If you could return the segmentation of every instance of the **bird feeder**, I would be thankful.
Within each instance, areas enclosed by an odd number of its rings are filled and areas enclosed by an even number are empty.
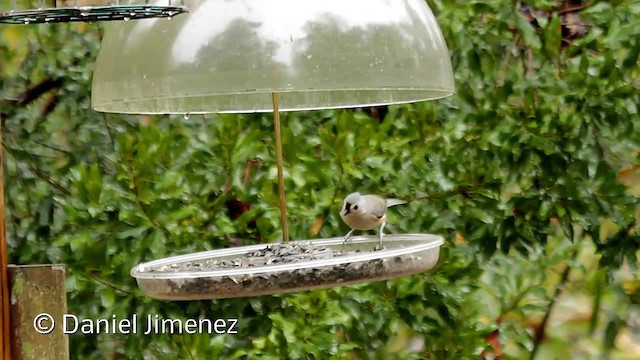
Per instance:
[[[356,237],[345,245],[340,238],[288,241],[279,111],[348,108],[407,103],[443,98],[454,93],[453,73],[446,44],[432,12],[424,0],[334,0],[312,1],[286,0],[202,0],[189,3],[189,13],[170,22],[151,20],[108,24],[98,57],[93,80],[92,106],[96,111],[139,114],[189,114],[273,112],[274,120],[279,198],[283,243],[239,247],[168,258],[137,265],[131,272],[144,292],[158,299],[181,300],[261,295],[367,282],[409,275],[429,270],[437,263],[442,237],[428,234],[385,235],[385,250],[373,251],[377,240],[372,237]]]
[[[124,21],[151,18],[170,18],[187,11],[182,0],[69,0],[0,0],[0,23],[15,24],[28,24],[74,22],[88,22],[120,20]]]

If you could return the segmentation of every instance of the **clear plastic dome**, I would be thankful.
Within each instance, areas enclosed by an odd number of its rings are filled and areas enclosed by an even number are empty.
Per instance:
[[[129,113],[269,112],[273,110],[271,92],[279,92],[280,111],[355,107],[414,102],[445,97],[454,93],[453,74],[447,47],[433,14],[424,0],[201,0],[187,1],[188,13],[172,19],[149,19],[108,24],[97,61],[93,80],[92,105],[97,111]]]

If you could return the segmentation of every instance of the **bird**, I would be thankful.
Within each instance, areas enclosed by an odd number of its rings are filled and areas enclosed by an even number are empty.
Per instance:
[[[386,224],[386,211],[388,207],[399,205],[408,203],[406,201],[392,198],[385,199],[376,195],[361,195],[358,191],[350,194],[344,199],[340,214],[342,219],[351,229],[344,238],[344,244],[350,239],[355,230],[370,230],[380,226],[378,233],[379,244],[378,249],[382,249],[383,230]]]

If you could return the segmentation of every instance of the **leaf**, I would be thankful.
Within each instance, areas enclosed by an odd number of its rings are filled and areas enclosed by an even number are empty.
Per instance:
[[[540,38],[533,27],[530,23],[522,14],[518,13],[516,16],[516,24],[522,35],[525,45],[535,50],[539,50],[542,47]]]
[[[325,221],[325,220],[324,216],[319,216],[312,224],[310,227],[310,235],[313,237],[317,236],[321,229]]]
[[[600,69],[600,74],[599,74],[601,78],[608,78],[611,73],[616,63],[614,56],[610,53],[605,54],[605,60],[601,68]]]
[[[561,25],[559,17],[555,14],[554,14],[548,24],[544,28],[544,47],[546,52],[548,56],[554,59],[558,56],[562,39]]]
[[[111,308],[115,304],[116,298],[115,293],[112,289],[108,288],[106,288],[101,291],[100,295],[101,301],[102,306],[106,308]]]
[[[493,218],[487,213],[484,211],[480,209],[476,208],[472,208],[468,210],[469,215],[472,217],[477,219],[486,224],[493,224],[494,222]]]
[[[640,40],[636,40],[629,50],[629,51],[622,64],[623,67],[633,69],[638,67],[638,62],[640,55]]]

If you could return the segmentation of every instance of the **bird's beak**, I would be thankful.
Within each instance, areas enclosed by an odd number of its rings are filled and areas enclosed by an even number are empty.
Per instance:
[[[345,206],[344,214],[345,216],[349,214],[351,211],[351,205],[350,203],[346,203]]]

